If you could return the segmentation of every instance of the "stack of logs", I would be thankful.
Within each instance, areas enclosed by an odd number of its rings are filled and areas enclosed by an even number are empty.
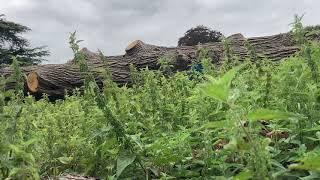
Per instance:
[[[102,59],[98,53],[91,52],[85,48],[81,50],[85,55],[90,69],[93,73],[98,83],[102,84],[101,74],[101,70],[108,67],[111,72],[113,80],[120,85],[130,83],[130,63],[138,69],[147,67],[150,69],[159,69],[158,59],[162,57],[170,57],[170,62],[176,71],[182,71],[188,69],[191,63],[198,60],[198,49],[201,47],[207,49],[212,59],[213,63],[218,63],[222,61],[224,51],[223,44],[220,42],[201,44],[194,46],[170,47],[164,47],[147,44],[137,39],[126,47],[124,55],[114,56],[108,56]],[[26,91],[31,94],[40,96],[44,93],[52,97],[63,97],[66,91],[70,92],[74,89],[83,86],[83,78],[77,65],[71,61],[65,64],[50,64],[22,67],[22,70],[26,78]],[[228,37],[233,53],[242,60],[248,56],[248,50],[245,43],[249,43],[258,53],[273,60],[279,60],[292,55],[299,51],[299,47],[295,45],[291,33],[286,33],[271,36],[247,38],[240,34],[236,34]],[[9,77],[12,73],[12,69],[9,67],[0,68],[0,76]]]

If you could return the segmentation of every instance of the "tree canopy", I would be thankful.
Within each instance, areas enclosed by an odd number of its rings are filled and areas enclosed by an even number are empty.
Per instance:
[[[198,44],[199,43],[218,42],[220,42],[222,39],[223,35],[221,32],[213,30],[205,26],[201,25],[198,26],[194,28],[192,28],[187,31],[183,37],[179,38],[178,45],[179,46],[193,46]]]
[[[15,56],[21,65],[31,65],[38,64],[45,60],[42,58],[50,54],[45,48],[45,46],[37,47],[30,47],[30,44],[28,40],[21,36],[21,34],[25,33],[32,30],[26,26],[13,22],[6,20],[4,15],[2,13],[0,16],[0,64],[12,64],[12,57]]]

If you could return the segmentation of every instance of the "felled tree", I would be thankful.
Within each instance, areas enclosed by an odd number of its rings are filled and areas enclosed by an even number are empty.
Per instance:
[[[202,25],[201,25],[194,28],[189,29],[185,34],[184,36],[180,38],[178,42],[178,46],[193,46],[199,44],[197,43],[202,43],[216,42],[220,42],[222,39],[223,35],[221,32],[213,30],[209,28]]]
[[[33,65],[38,64],[43,61],[44,61],[43,57],[49,55],[48,51],[44,49],[44,46],[32,48],[28,40],[22,37],[21,38],[21,34],[30,31],[31,29],[25,26],[6,20],[3,14],[0,14],[0,64],[12,64],[12,56],[15,56],[21,65]]]

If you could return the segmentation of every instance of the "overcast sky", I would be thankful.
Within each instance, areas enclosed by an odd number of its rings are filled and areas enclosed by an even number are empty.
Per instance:
[[[89,0],[0,0],[0,14],[5,13],[7,20],[15,21],[29,27],[33,30],[25,35],[31,42],[33,46],[47,45],[51,53],[49,58],[49,63],[64,63],[73,56],[68,44],[69,33],[77,29],[80,40],[81,39],[85,41],[80,44],[86,47],[93,51],[100,49],[107,55],[114,55],[123,54],[126,46],[130,41],[138,39],[148,43],[166,46],[176,46],[179,37],[183,36],[184,32],[190,28],[199,25],[205,25],[211,28],[219,30],[226,35],[229,35],[240,32],[247,37],[254,36],[268,35],[289,31],[289,25],[293,20],[294,14],[304,15],[304,23],[310,25],[320,24],[320,0]]]

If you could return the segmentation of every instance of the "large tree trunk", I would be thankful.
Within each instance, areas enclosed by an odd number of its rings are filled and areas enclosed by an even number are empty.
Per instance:
[[[108,56],[103,58],[97,53],[91,52],[85,48],[81,50],[85,54],[90,70],[94,75],[98,84],[102,85],[101,72],[108,67],[112,75],[113,80],[120,85],[130,83],[130,72],[129,68],[130,64],[139,69],[147,67],[150,69],[159,69],[158,59],[162,57],[167,57],[172,65],[174,70],[179,71],[185,70],[189,68],[193,61],[197,61],[199,48],[206,48],[209,52],[209,54],[212,59],[213,63],[222,63],[224,51],[223,44],[219,42],[194,46],[172,47],[163,47],[146,44],[139,40],[129,44],[124,55],[116,56]],[[83,84],[83,77],[79,71],[79,68],[71,61],[65,64],[50,64],[26,67],[21,68],[26,76],[28,92],[35,95],[47,94],[52,97],[63,97],[66,91],[70,92],[76,88],[80,88]],[[248,55],[248,51],[245,44],[247,42],[254,48],[259,56],[264,56],[273,60],[279,60],[283,58],[291,56],[300,49],[294,44],[292,36],[287,33],[271,36],[250,38],[246,39],[240,34],[236,34],[228,37],[233,53],[241,59],[239,60],[244,60]],[[7,68],[0,68],[0,74],[7,77],[13,72],[8,66]],[[105,61],[101,59],[106,59]]]

